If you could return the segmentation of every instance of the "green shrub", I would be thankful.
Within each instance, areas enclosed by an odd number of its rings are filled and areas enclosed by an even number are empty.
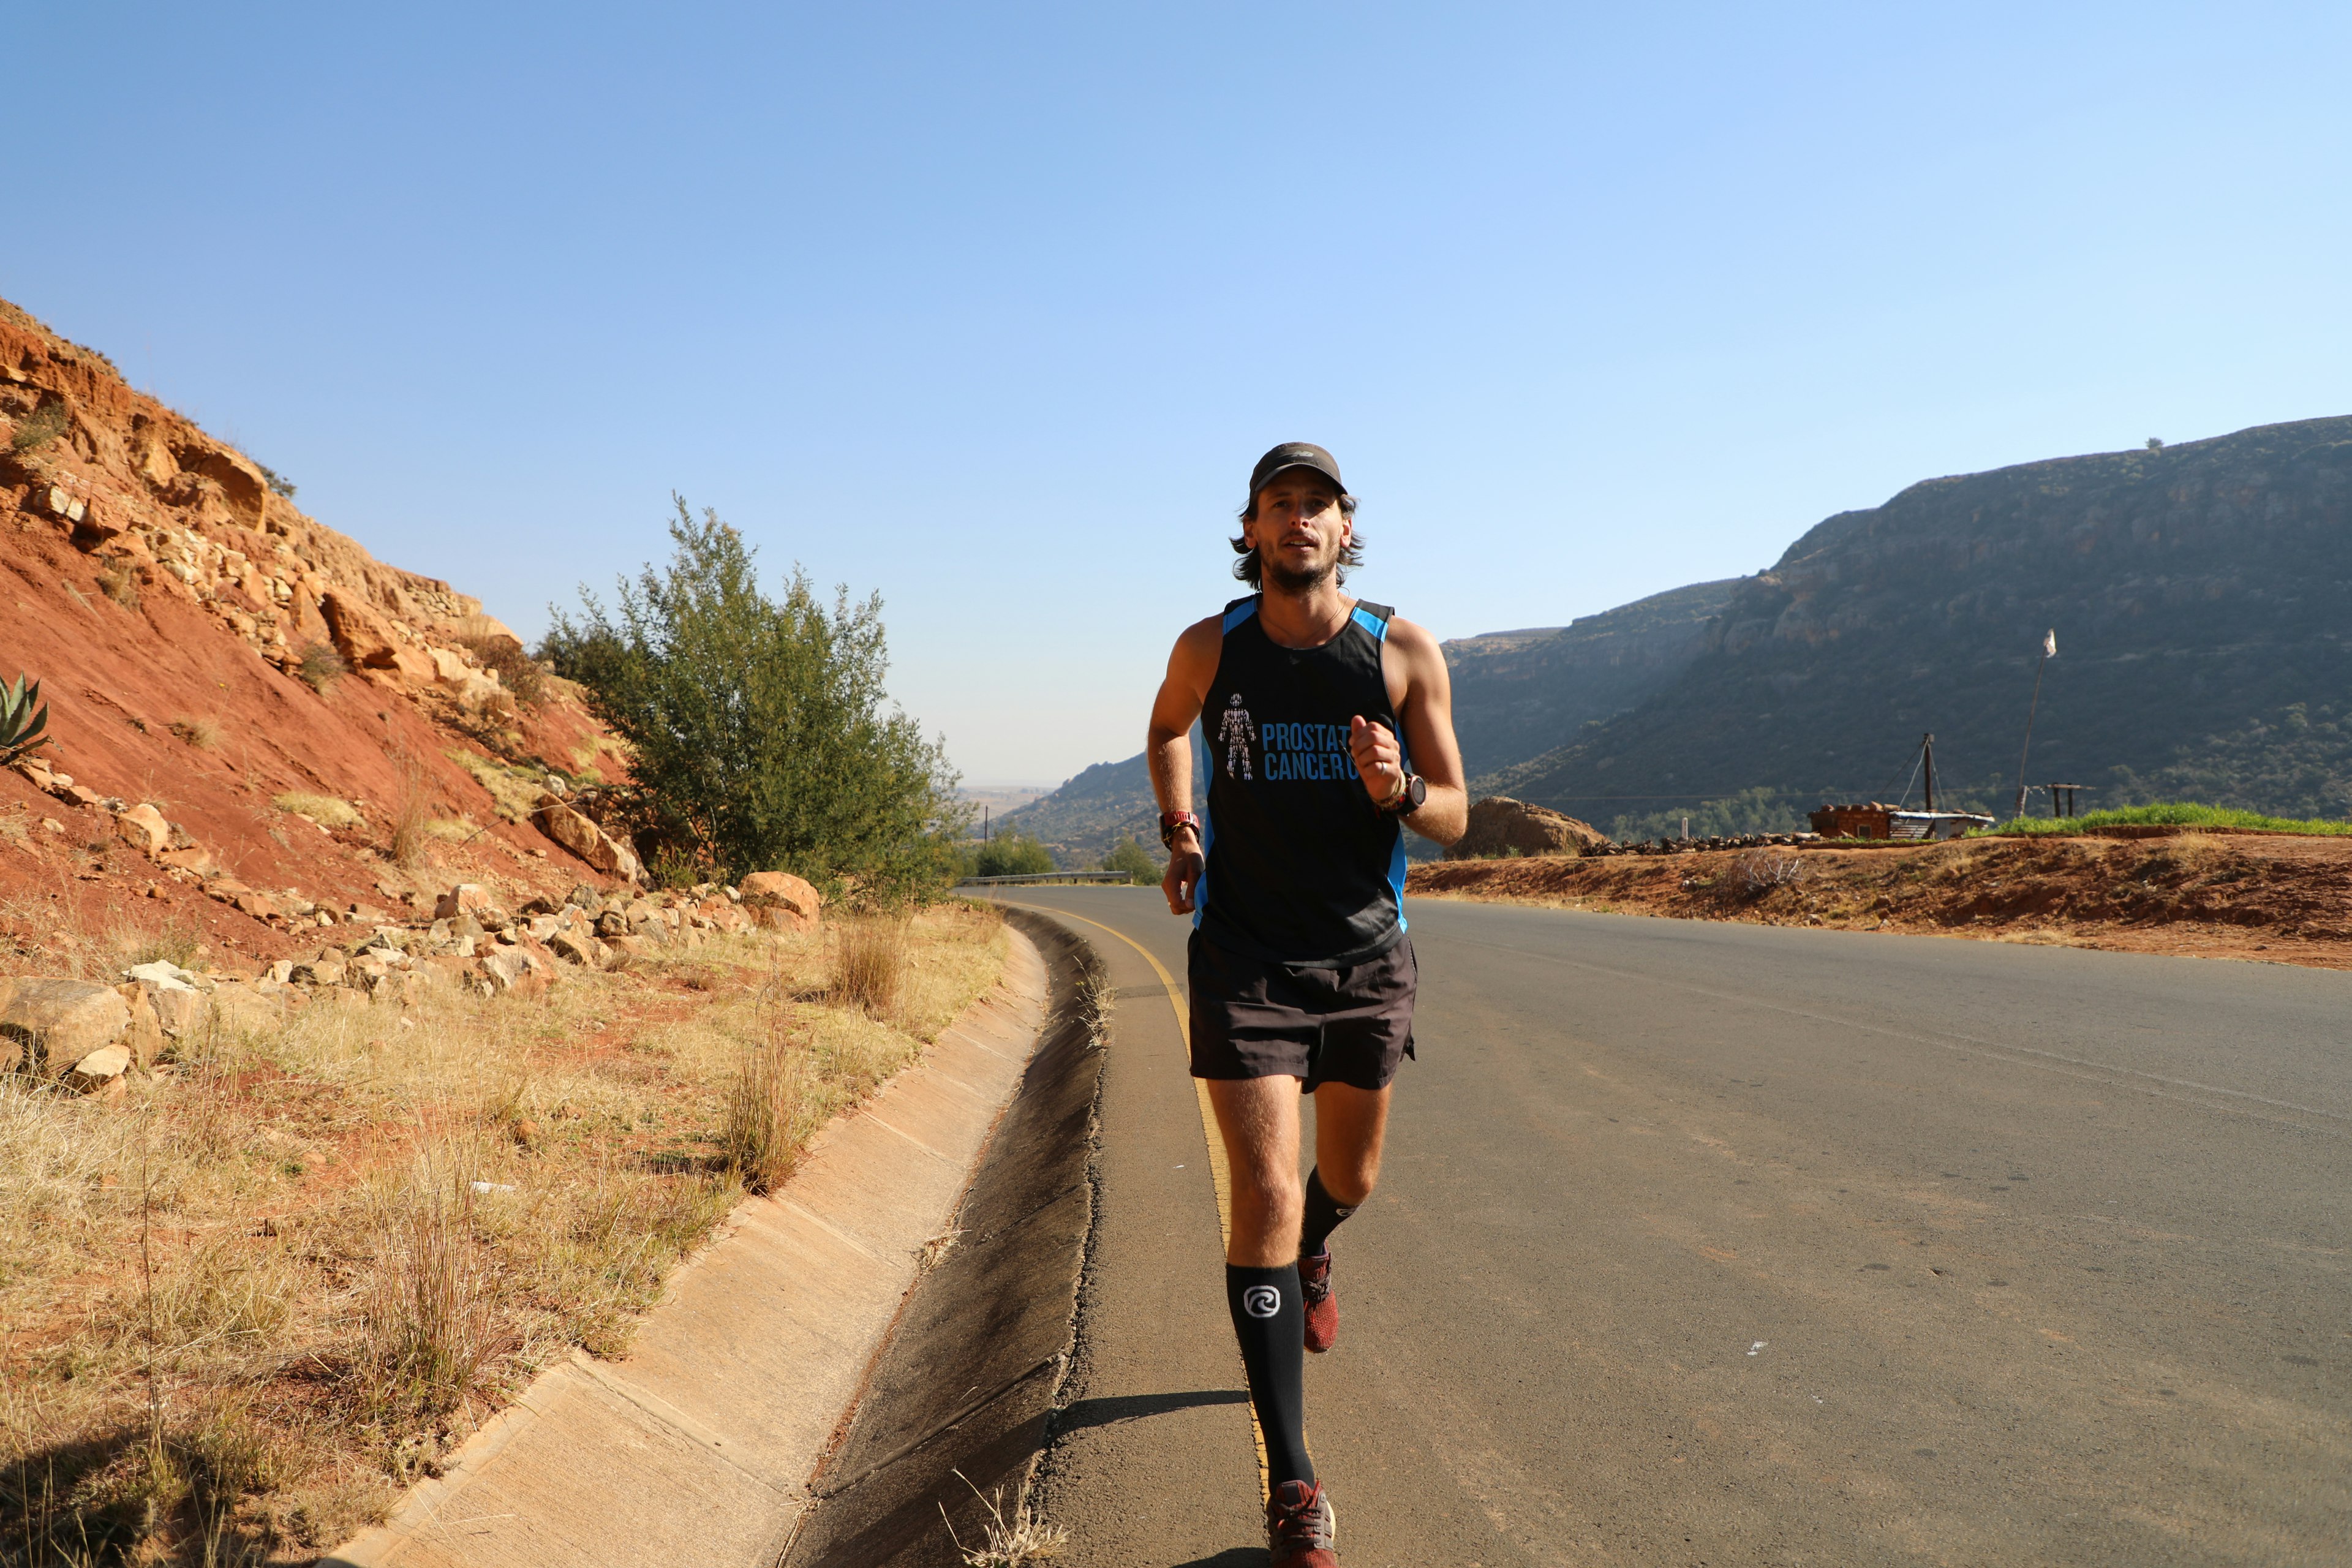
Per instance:
[[[562,673],[586,685],[597,714],[632,746],[628,765],[662,841],[683,846],[732,880],[751,870],[790,869],[830,889],[855,877],[862,900],[883,905],[931,895],[950,877],[964,816],[940,742],[926,740],[913,719],[886,709],[886,644],[878,595],[853,605],[843,588],[828,612],[801,570],[785,580],[782,598],[771,598],[759,585],[751,548],[709,510],[698,521],[677,497],[671,563],[622,582],[612,611],[584,591],[578,620],[554,606],[544,648]]]
[[[313,641],[300,650],[295,670],[297,677],[322,695],[350,670],[350,665],[331,643]]]
[[[2076,833],[2091,827],[2113,826],[2165,826],[2243,827],[2321,836],[2352,836],[2352,821],[2288,818],[2190,802],[2168,802],[2089,812],[2071,818],[2021,818],[1990,829],[1975,829],[1969,837],[2021,835],[2049,836]]]
[[[1158,885],[1163,878],[1163,865],[1131,835],[1120,839],[1103,858],[1100,868],[1107,871],[1127,872],[1134,885]]]
[[[1016,833],[1000,833],[978,847],[972,861],[972,874],[981,877],[1046,874],[1058,869],[1051,853],[1038,839]]]
[[[12,450],[17,454],[29,455],[64,434],[71,417],[61,400],[44,403],[17,425],[11,440]]]
[[[519,646],[508,639],[497,637],[459,637],[457,643],[474,653],[485,668],[496,673],[519,703],[527,708],[538,707],[546,695],[546,673],[541,665],[526,655]]]

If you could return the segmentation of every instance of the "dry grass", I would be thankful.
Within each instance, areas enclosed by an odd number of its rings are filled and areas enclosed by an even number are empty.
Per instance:
[[[958,1469],[955,1476],[970,1488],[991,1515],[981,1542],[967,1547],[949,1525],[950,1533],[966,1568],[1025,1568],[1026,1564],[1058,1557],[1068,1544],[1068,1528],[1046,1522],[1027,1500],[1017,1502],[1009,1520],[1003,1512],[1002,1488],[994,1497],[983,1495]],[[946,1518],[944,1505],[940,1505],[943,1521]]]
[[[113,932],[113,944],[125,957],[124,968],[163,960],[184,968],[194,963],[203,941],[200,929],[193,921],[174,918],[152,930],[123,924]]]
[[[30,455],[65,433],[70,424],[70,412],[62,401],[46,401],[17,423],[11,438],[11,450],[19,455]]]
[[[299,650],[293,674],[315,691],[322,695],[351,670],[349,663],[331,643],[314,641],[306,645]]]
[[[488,1258],[476,1244],[478,1184],[494,1192],[497,1184],[482,1181],[478,1143],[454,1141],[421,1150],[405,1179],[386,1183],[376,1198],[377,1264],[366,1310],[375,1386],[368,1393],[386,1415],[440,1415],[476,1392],[485,1368],[500,1347]]]
[[[812,1098],[806,1093],[807,1053],[792,1037],[789,984],[778,948],[758,997],[756,1036],[744,1046],[729,1089],[720,1138],[723,1157],[748,1191],[763,1194],[777,1190],[790,1176],[794,1157],[814,1128],[811,1122]],[[711,989],[710,971],[698,967],[680,974],[680,982],[699,992]]]
[[[854,918],[841,923],[831,991],[843,1005],[858,1007],[873,1017],[888,1020],[899,1009],[909,957],[907,922],[901,918],[886,914]]]
[[[137,611],[141,605],[140,583],[135,571],[127,564],[116,564],[101,568],[97,574],[97,584],[106,597],[127,610]]]
[[[1745,852],[1735,860],[1726,879],[1736,897],[1752,900],[1762,898],[1778,889],[1800,886],[1808,877],[1810,868],[1800,854],[1758,847]]]
[[[749,1184],[779,1179],[811,1131],[903,1066],[1001,972],[1004,940],[992,912],[955,905],[925,912],[902,928],[907,963],[893,1021],[829,999],[830,946],[822,935],[726,937],[605,975],[569,970],[551,992],[490,998],[436,989],[406,1008],[320,1003],[182,1040],[112,1103],[0,1079],[0,1558],[198,1563],[315,1554],[383,1514],[404,1483],[435,1472],[461,1441],[541,1367],[576,1347],[617,1355],[676,1263],[708,1238]],[[93,979],[117,973],[127,954],[119,932],[61,935]],[[140,1268],[142,1218],[152,1269]]]
[[[209,751],[217,746],[222,732],[217,720],[208,715],[193,718],[183,718],[173,722],[170,727],[173,733],[196,749]]]
[[[328,827],[347,827],[362,825],[362,819],[358,811],[349,803],[338,798],[303,792],[288,792],[273,796],[273,805],[291,814],[306,816]]]
[[[492,797],[497,816],[511,822],[522,822],[535,807],[546,786],[541,779],[507,767],[478,753],[459,748],[447,751],[446,755],[473,775]]]
[[[393,757],[397,781],[388,850],[391,860],[404,869],[415,869],[425,864],[431,837],[430,782],[422,760],[403,751]]]

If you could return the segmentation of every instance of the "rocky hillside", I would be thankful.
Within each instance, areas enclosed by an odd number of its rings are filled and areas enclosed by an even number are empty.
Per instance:
[[[2084,804],[2107,805],[2181,795],[2283,815],[2341,816],[2352,810],[2352,417],[2259,427],[2178,447],[2076,457],[1919,483],[1878,508],[1830,517],[1792,544],[1773,569],[1734,584],[1693,660],[1635,707],[1488,781],[1493,788],[1606,825],[1749,791],[1794,823],[1822,798],[1893,797],[1922,731],[1934,731],[1951,804],[2007,810],[2043,632],[2057,631],[2034,731],[2029,782],[2056,779],[2096,786]]]
[[[1091,765],[1047,795],[995,819],[998,829],[1037,837],[1053,854],[1058,866],[1065,870],[1096,868],[1114,845],[1130,836],[1158,856],[1158,809],[1143,752],[1120,761]],[[1205,809],[1205,759],[1195,727],[1195,811]]]
[[[1550,750],[1585,725],[1632,708],[1675,679],[1705,649],[1711,621],[1725,608],[1741,580],[1729,579],[1676,588],[1558,627],[1486,634],[1444,644],[1453,684],[1456,726],[1468,777],[1481,778]]]
[[[451,585],[391,566],[298,510],[275,475],[124,382],[101,354],[63,341],[16,307],[0,304],[0,543],[8,577],[0,603],[6,674],[37,678],[48,710],[47,743],[0,779],[0,930],[26,951],[39,945],[59,900],[137,925],[178,931],[206,951],[267,959],[294,956],[309,926],[421,910],[454,879],[486,885],[508,910],[585,882],[606,889],[638,875],[635,855],[592,820],[617,747],[570,687],[529,662],[514,635]]]

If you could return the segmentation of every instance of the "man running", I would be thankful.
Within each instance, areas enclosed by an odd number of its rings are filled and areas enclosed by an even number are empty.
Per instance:
[[[1290,442],[1265,453],[1252,473],[1234,573],[1257,591],[1181,635],[1153,707],[1147,753],[1171,858],[1162,884],[1172,912],[1194,914],[1190,963],[1192,1074],[1206,1081],[1232,1173],[1226,1293],[1265,1448],[1271,1490],[1265,1512],[1273,1568],[1334,1568],[1333,1518],[1303,1440],[1303,1352],[1329,1350],[1339,1325],[1328,1237],[1370,1195],[1377,1176],[1392,1077],[1412,1048],[1416,967],[1400,904],[1406,864],[1400,823],[1443,845],[1463,836],[1467,806],[1443,653],[1429,631],[1341,592],[1348,569],[1361,563],[1349,496],[1332,456],[1319,446]],[[1205,826],[1182,807],[1192,799],[1191,731],[1207,709],[1216,727]],[[1298,1174],[1301,1092],[1316,1098],[1316,1166],[1302,1184]]]

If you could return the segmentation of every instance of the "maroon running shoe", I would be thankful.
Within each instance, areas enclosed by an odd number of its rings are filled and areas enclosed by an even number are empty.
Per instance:
[[[1330,1280],[1331,1258],[1328,1249],[1312,1258],[1301,1258],[1298,1265],[1304,1313],[1304,1347],[1308,1352],[1327,1352],[1335,1343],[1339,1318]]]
[[[1336,1514],[1318,1483],[1292,1480],[1278,1484],[1265,1508],[1271,1568],[1339,1568],[1334,1547]]]

